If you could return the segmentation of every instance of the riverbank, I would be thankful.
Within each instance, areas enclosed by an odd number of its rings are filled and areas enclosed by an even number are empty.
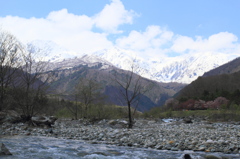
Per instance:
[[[178,119],[171,122],[165,122],[161,120],[146,120],[140,119],[135,122],[133,129],[126,129],[127,122],[123,120],[109,120],[111,121],[104,120],[91,124],[83,120],[62,120],[58,119],[52,128],[29,127],[28,125],[21,123],[16,124],[4,123],[1,126],[0,135],[16,135],[39,136],[53,137],[61,139],[65,139],[84,140],[90,143],[100,143],[111,144],[119,146],[126,146],[157,149],[162,150],[181,151],[186,150],[210,152],[219,152],[237,154],[235,153],[240,153],[240,123],[235,122],[233,123],[212,123],[205,121],[192,121],[191,123],[183,122],[183,120]]]

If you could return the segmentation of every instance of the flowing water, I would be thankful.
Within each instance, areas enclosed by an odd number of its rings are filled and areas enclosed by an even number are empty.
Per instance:
[[[0,156],[0,159],[4,158],[9,159],[77,159],[81,158],[86,159],[180,159],[184,154],[188,153],[194,158],[201,158],[207,154],[205,153],[189,151],[169,151],[148,149],[117,146],[102,144],[90,144],[83,141],[76,140],[60,139],[45,137],[18,136],[12,136],[10,137],[0,137],[0,142],[4,143],[5,145],[13,155],[11,156]],[[239,154],[234,154],[225,156],[231,157],[235,159],[240,158]],[[217,153],[223,156],[224,154]]]

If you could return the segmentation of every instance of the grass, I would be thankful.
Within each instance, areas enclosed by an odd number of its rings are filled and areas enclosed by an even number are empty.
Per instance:
[[[155,108],[155,109],[145,113],[142,115],[146,118],[173,118],[192,117],[200,117],[209,118],[207,119],[214,122],[221,121],[240,121],[240,110],[238,109],[224,109],[216,110],[211,109],[203,110],[182,110],[178,111],[170,110],[161,110],[161,108]]]
[[[57,118],[72,118],[72,114],[70,112],[67,108],[63,108],[59,110],[58,110],[55,115]]]
[[[197,117],[206,118],[210,121],[215,122],[221,121],[219,122],[232,121],[240,121],[240,106],[236,105],[232,105],[229,107],[225,106],[218,110],[217,109],[197,110],[180,110],[178,111],[170,109],[164,109],[161,107],[156,107],[147,112],[143,113],[137,112],[134,117],[135,118],[148,118],[152,119],[163,118],[174,118],[193,117]],[[98,119],[113,119],[128,118],[128,114],[127,107],[118,106],[114,105],[104,105],[100,106],[92,106],[92,107],[88,109],[89,118]],[[73,118],[73,116],[66,107],[63,108],[58,110],[55,114],[58,118]],[[83,114],[86,112],[79,112],[79,114]],[[80,115],[79,118],[83,118]]]
[[[102,105],[100,106],[94,105],[90,107],[89,107],[87,112],[89,120],[90,119],[117,119],[128,118],[128,111],[127,107],[112,105]],[[63,108],[58,110],[55,114],[56,117],[61,118],[74,118],[74,115],[65,107]],[[83,116],[80,116],[86,114],[86,113],[84,109],[80,109],[84,112],[78,112],[79,115],[78,118],[83,118]],[[141,117],[142,113],[137,111],[134,116],[136,118]],[[133,113],[133,108],[132,111]]]

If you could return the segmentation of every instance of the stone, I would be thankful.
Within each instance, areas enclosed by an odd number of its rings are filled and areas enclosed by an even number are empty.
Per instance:
[[[31,120],[34,125],[39,126],[46,126],[51,127],[57,119],[57,118],[52,116],[50,117],[39,116],[37,117],[32,117]]]
[[[237,137],[240,137],[240,133],[239,134],[238,132]]]
[[[196,150],[200,151],[204,151],[206,148],[203,146],[201,146]]]
[[[177,147],[173,147],[172,146],[171,151],[178,151],[178,148]]]
[[[156,149],[161,150],[163,147],[163,145],[157,144],[155,147]]]
[[[128,126],[128,122],[124,120],[111,120],[108,122],[108,126],[109,125],[113,127],[120,128],[124,128]]]
[[[10,152],[3,143],[0,143],[0,156],[8,155],[12,155]]]
[[[53,133],[53,129],[52,128],[48,128],[50,129],[45,130],[45,133],[51,133],[52,134]]]
[[[208,139],[210,140],[208,140],[205,142],[207,145],[215,143],[213,142],[215,141]]]
[[[190,118],[186,118],[182,121],[187,124],[193,123],[191,119]]]
[[[192,159],[192,157],[188,154],[184,154],[182,158],[183,159]]]

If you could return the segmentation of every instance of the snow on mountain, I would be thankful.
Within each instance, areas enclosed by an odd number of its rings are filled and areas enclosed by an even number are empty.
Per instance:
[[[92,53],[90,56],[96,56],[106,60],[110,62],[115,66],[121,69],[127,70],[131,70],[133,65],[133,64],[137,64],[138,66],[134,68],[134,72],[143,76],[147,78],[151,78],[150,74],[148,73],[151,68],[150,69],[149,63],[142,58],[138,56],[137,55],[134,51],[123,50],[115,47],[111,49],[107,49]]]
[[[234,54],[228,54],[212,52],[197,53],[191,54],[187,54],[175,57],[167,57],[163,59],[154,59],[154,61],[146,58],[141,57],[135,52],[121,49],[114,47],[110,49],[101,50],[87,55],[80,54],[78,58],[76,53],[65,49],[50,41],[34,41],[28,44],[28,46],[33,48],[37,51],[42,53],[46,55],[47,60],[51,62],[50,66],[50,70],[57,69],[71,68],[82,64],[90,66],[98,65],[100,62],[102,65],[101,69],[105,69],[113,65],[121,69],[127,70],[131,70],[134,62],[134,72],[144,77],[161,82],[170,82],[189,83],[201,76],[206,72],[232,60],[240,55]]]
[[[44,56],[44,60],[48,61],[53,62],[61,61],[68,58],[72,58],[76,57],[77,53],[66,49],[62,47],[61,47],[52,41],[36,40],[33,41],[27,44],[27,48],[33,50],[31,51],[36,52]]]
[[[112,66],[112,64],[105,60],[95,56],[91,56],[85,55],[80,58],[74,57],[76,58],[71,58],[65,59],[61,61],[58,61],[50,62],[47,70],[54,70],[58,69],[59,70],[64,69],[68,69],[79,66],[80,65],[87,65],[89,67],[93,67],[95,66],[100,68],[98,69],[106,69]]]
[[[32,42],[27,44],[27,48],[33,52],[38,53],[46,58],[42,59],[45,61],[49,61],[48,67],[47,67],[45,71],[59,69],[68,69],[81,65],[87,65],[88,67],[99,66],[99,64],[101,64],[101,68],[99,69],[106,69],[113,65],[109,62],[96,56],[91,55],[91,56],[80,54],[80,57],[77,57],[75,52],[67,50],[67,49],[61,47],[55,43],[51,41],[47,41],[37,40],[36,41],[32,41]]]
[[[138,65],[137,69],[135,72],[147,78],[161,82],[170,82],[189,83],[201,76],[206,72],[223,64],[239,56],[235,54],[227,54],[211,52],[189,54],[176,57],[170,57],[163,59],[155,59],[154,61],[147,59],[142,58],[137,56],[137,54],[133,52],[116,48],[111,48],[113,49],[99,51],[91,54],[97,56],[109,61],[117,67],[122,69],[131,70],[131,67],[134,60]]]
[[[191,55],[185,55],[174,60],[169,64],[161,68],[155,73],[153,75],[154,78],[159,81],[172,82],[189,83],[193,81],[204,74],[206,72],[223,64],[237,57],[237,55],[233,56],[231,56],[224,54],[207,52],[205,53],[198,53]]]

